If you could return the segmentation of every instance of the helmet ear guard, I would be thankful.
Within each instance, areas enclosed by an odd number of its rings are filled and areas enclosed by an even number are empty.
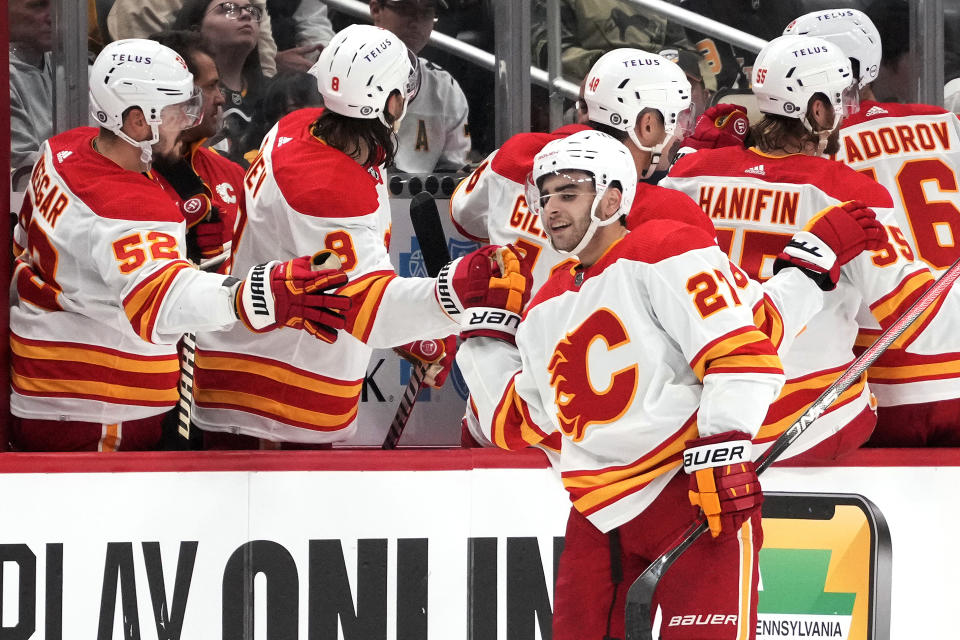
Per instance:
[[[586,130],[550,142],[535,156],[533,169],[525,181],[525,197],[530,211],[539,216],[543,215],[543,200],[553,195],[542,196],[540,190],[545,178],[552,175],[560,175],[577,182],[583,179],[570,176],[568,172],[577,171],[588,175],[595,189],[595,194],[590,210],[590,225],[576,247],[568,251],[557,250],[562,253],[577,254],[583,250],[592,238],[597,228],[617,222],[621,216],[627,215],[631,209],[636,192],[637,177],[634,162],[628,149],[613,137],[596,130]],[[618,186],[621,192],[620,209],[606,220],[601,220],[595,213],[607,189],[612,186]]]

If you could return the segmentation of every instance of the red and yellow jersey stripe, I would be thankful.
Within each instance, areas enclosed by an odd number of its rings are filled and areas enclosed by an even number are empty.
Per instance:
[[[887,328],[903,315],[906,310],[931,286],[934,281],[933,275],[925,269],[908,276],[892,291],[870,305],[871,312],[882,328]],[[926,309],[918,318],[890,347],[895,348],[902,348],[910,344],[915,336],[926,326],[942,304],[942,296],[937,302]],[[869,346],[873,340],[869,340],[865,346]],[[856,344],[862,344],[859,337]]]
[[[695,355],[690,364],[696,376],[702,381],[706,375],[718,373],[750,373],[783,374],[781,362],[771,342],[759,329],[744,327],[720,337],[707,344]]]
[[[135,286],[123,300],[123,306],[128,319],[135,332],[145,341],[152,342],[155,325],[167,293],[181,270],[195,268],[189,262],[182,260],[171,260],[158,269],[152,272]]]
[[[778,308],[766,293],[761,300],[754,306],[754,323],[762,333],[768,337],[775,348],[779,349],[783,339],[784,327],[782,316]]]
[[[12,388],[21,395],[85,399],[124,405],[155,406],[173,406],[178,399],[179,361],[171,346],[171,354],[155,356],[138,355],[104,347],[60,341],[32,340],[11,333],[12,371]]]
[[[688,440],[696,438],[699,434],[695,416],[691,416],[682,426],[659,445],[638,459],[627,464],[598,469],[562,472],[562,481],[569,494],[575,508],[586,516],[596,512],[627,496],[643,489],[657,477],[676,468],[682,464],[683,451]]]
[[[540,429],[530,416],[526,404],[518,394],[515,387],[516,373],[510,381],[494,411],[491,423],[491,439],[496,446],[505,449],[514,450],[537,444],[547,438],[549,434]],[[555,439],[551,446],[559,444]]]
[[[391,271],[376,271],[364,275],[350,282],[340,289],[337,293],[351,298],[351,307],[347,314],[347,323],[346,330],[357,339],[364,342],[368,339],[379,307],[387,286],[397,275]]]
[[[849,366],[849,362],[843,365],[790,380],[786,383],[776,401],[770,406],[763,425],[754,439],[755,443],[765,443],[774,440],[791,426],[809,407]],[[835,411],[860,397],[864,390],[867,377],[865,373],[859,380],[848,388],[825,413],[829,413]]]
[[[228,409],[250,413],[301,428],[326,432],[338,431],[350,425],[357,416],[363,379],[341,380],[299,369],[283,362],[253,355],[203,350],[197,350],[195,360],[194,400],[199,407]]]

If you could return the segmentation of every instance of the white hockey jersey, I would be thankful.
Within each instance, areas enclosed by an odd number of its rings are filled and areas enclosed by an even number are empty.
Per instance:
[[[845,120],[841,132],[841,149],[836,159],[885,186],[893,196],[893,214],[902,233],[898,246],[912,246],[918,260],[924,262],[936,273],[944,270],[960,257],[960,195],[958,177],[960,170],[960,122],[954,114],[933,106],[865,101],[857,114]],[[923,403],[960,397],[960,290],[954,288],[918,320],[908,336],[898,340],[881,356],[869,372],[871,390],[876,394],[880,406]],[[881,330],[868,313],[861,313],[862,328],[857,347],[865,348],[875,341]]]
[[[10,343],[12,354],[11,412],[23,418],[84,421],[107,424],[148,417],[165,412],[176,403],[179,366],[176,345],[182,333],[199,329],[214,330],[237,322],[229,291],[222,286],[225,276],[201,272],[182,257],[185,229],[182,213],[153,177],[124,169],[93,149],[97,129],[79,127],[49,139],[41,149],[41,159],[35,165],[14,234],[15,252],[19,254],[12,284],[13,302],[10,321]]]
[[[275,440],[322,443],[346,439],[354,432],[363,379],[372,349],[399,345],[417,339],[444,337],[460,329],[443,311],[435,299],[433,278],[397,278],[389,260],[390,209],[381,167],[365,167],[315,137],[310,128],[323,110],[303,109],[286,116],[268,133],[245,178],[246,216],[234,241],[234,272],[243,273],[253,265],[271,259],[289,259],[328,248],[338,254],[350,281],[338,291],[353,298],[347,326],[334,344],[324,343],[304,332],[284,327],[251,341],[243,328],[197,336],[193,421],[205,430],[236,432]]]
[[[531,302],[516,335],[517,347],[491,338],[469,339],[461,347],[456,358],[469,385],[487,438],[504,449],[524,447],[559,432],[563,441],[557,466],[574,507],[606,532],[640,514],[681,467],[686,440],[734,429],[755,435],[784,381],[781,364],[770,341],[754,324],[750,307],[740,301],[730,284],[735,280],[727,259],[707,232],[674,221],[656,220],[643,224],[614,245],[590,268],[558,271]]]
[[[438,170],[457,170],[467,164],[471,143],[468,126],[469,106],[464,93],[457,81],[445,70],[423,58],[419,58],[421,83],[418,93],[408,104],[406,113],[398,132],[398,146],[394,164],[399,171],[410,173],[431,173]]]
[[[680,159],[660,185],[680,190],[692,197],[713,220],[721,246],[750,277],[764,279],[771,275],[773,260],[793,234],[803,228],[811,218],[826,207],[856,199],[878,208],[891,206],[891,198],[883,187],[836,162],[804,155],[771,156],[752,149],[731,147],[700,151]],[[908,246],[897,241],[902,235],[892,217],[879,212],[889,232],[890,243],[885,249],[859,256],[845,266],[837,289],[824,295],[823,309],[812,319],[782,360],[788,380],[779,399],[770,409],[757,441],[763,443],[772,441],[798,418],[811,402],[844,371],[854,358],[853,348],[858,330],[857,315],[861,308],[871,310],[880,324],[892,322],[931,280],[929,269],[913,260]],[[786,457],[796,456],[838,432],[870,407],[870,396],[865,377],[846,392],[790,449]]]

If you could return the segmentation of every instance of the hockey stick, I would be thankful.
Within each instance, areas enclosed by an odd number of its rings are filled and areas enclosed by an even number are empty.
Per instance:
[[[180,366],[180,376],[178,384],[179,396],[176,409],[176,432],[181,437],[165,443],[169,447],[177,449],[201,449],[202,445],[197,431],[191,431],[191,411],[193,396],[194,373],[196,342],[194,333],[185,333],[181,339],[179,352]],[[210,190],[186,158],[179,158],[175,161],[166,161],[158,157],[154,164],[154,169],[167,180],[181,198],[185,208],[191,200],[201,195],[206,197],[210,207],[206,220],[212,222],[219,220],[219,212],[212,203]],[[186,233],[188,259],[198,265],[202,263],[202,254],[191,228]],[[215,269],[219,262],[209,262],[202,267],[206,270]]]
[[[442,267],[451,261],[436,203],[432,195],[426,192],[420,192],[412,198],[410,206],[410,218],[417,239],[427,272],[430,277],[436,277]],[[406,426],[415,403],[423,386],[429,365],[413,365],[411,373],[411,377],[399,403],[398,408],[382,445],[383,450],[395,448]]]
[[[834,383],[830,385],[790,427],[775,440],[771,447],[760,456],[756,465],[757,474],[762,473],[780,457],[789,446],[847,390],[908,327],[943,294],[949,289],[960,276],[960,258],[912,304],[908,310],[882,333],[873,344],[858,357]],[[651,563],[633,583],[627,593],[625,609],[626,640],[652,640],[652,602],[656,587],[667,570],[708,528],[706,521],[697,521],[690,526],[672,547]]]

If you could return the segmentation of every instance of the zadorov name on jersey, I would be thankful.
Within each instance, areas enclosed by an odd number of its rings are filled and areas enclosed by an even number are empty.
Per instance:
[[[794,620],[758,620],[756,632],[757,637],[817,638],[844,638],[844,633],[839,622],[829,621]]]

